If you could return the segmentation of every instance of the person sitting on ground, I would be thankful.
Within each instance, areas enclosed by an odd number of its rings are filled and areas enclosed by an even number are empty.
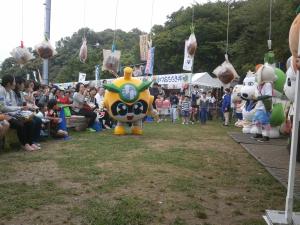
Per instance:
[[[50,120],[50,133],[52,137],[57,138],[63,138],[68,136],[68,132],[61,126],[62,120],[58,115],[58,110],[60,109],[57,105],[57,100],[53,99],[50,99],[47,106],[47,110],[45,113],[45,117]]]
[[[21,113],[28,110],[28,106],[18,106],[17,103],[14,91],[16,85],[14,76],[10,75],[6,75],[2,77],[2,84],[0,87],[0,94],[1,112],[10,114],[10,117],[7,119],[10,125],[10,128],[17,130],[17,135],[20,142],[22,146],[25,151],[32,151],[37,150],[41,148],[33,143],[34,126],[33,125],[32,120],[25,120],[17,117],[18,113]]]
[[[92,128],[92,127],[94,123],[97,116],[97,114],[87,105],[86,98],[88,97],[88,93],[85,89],[84,84],[79,82],[79,83],[76,84],[76,92],[74,93],[73,100],[72,108],[73,114],[85,116],[89,120],[88,125],[88,130],[94,132],[96,131]]]

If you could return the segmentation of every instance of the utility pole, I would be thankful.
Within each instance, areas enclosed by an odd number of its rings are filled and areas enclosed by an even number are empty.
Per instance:
[[[49,40],[50,38],[50,30],[51,12],[51,0],[45,0],[45,4],[44,2],[45,8],[45,22],[44,26],[45,32],[44,31],[45,38]],[[49,80],[48,79],[48,59],[44,59],[43,62],[43,82],[44,84],[48,84]]]

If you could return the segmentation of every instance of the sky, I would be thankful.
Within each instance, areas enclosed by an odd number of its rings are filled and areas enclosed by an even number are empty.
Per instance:
[[[62,37],[70,36],[83,27],[88,27],[97,32],[104,30],[108,28],[115,29],[115,19],[116,5],[118,1],[118,9],[116,25],[116,29],[121,29],[125,31],[129,31],[134,28],[138,28],[143,31],[150,32],[151,24],[152,3],[154,1],[153,10],[152,25],[159,24],[163,25],[167,21],[167,16],[173,12],[179,10],[182,6],[185,8],[192,5],[194,2],[201,3],[207,2],[207,0],[117,0],[52,0],[51,9],[51,23],[50,40],[53,46]],[[7,1],[1,1],[0,6],[0,27],[2,30],[0,37],[0,64],[5,58],[10,57],[10,53],[13,48],[19,46],[22,38],[24,42],[25,47],[33,47],[43,40],[45,12],[44,0],[23,0],[23,5],[21,0],[11,0]],[[23,9],[23,17],[22,14],[22,7]]]

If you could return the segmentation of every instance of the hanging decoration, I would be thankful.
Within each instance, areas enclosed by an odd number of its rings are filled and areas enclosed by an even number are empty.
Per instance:
[[[191,32],[191,33],[188,40],[185,40],[184,58],[183,69],[184,70],[188,71],[192,71],[193,69],[194,56],[197,48],[197,42],[196,37],[194,32],[195,28],[194,23],[194,4],[192,8],[192,23],[190,28]],[[195,1],[194,2],[195,4]]]
[[[88,50],[87,47],[86,30],[86,22],[85,24],[86,18],[86,0],[84,0],[84,4],[83,11],[84,9],[83,18],[84,35],[82,39],[82,44],[80,49],[79,56],[81,62],[84,63],[86,62],[88,53],[87,50]]]
[[[145,70],[145,74],[149,75],[153,75],[154,63],[154,59],[155,47],[152,47],[152,31],[151,33],[153,17],[154,7],[154,0],[152,0],[151,20],[150,24],[149,41],[147,41],[147,45],[148,49],[147,50],[147,60]]]
[[[294,58],[294,61],[298,56],[298,50],[300,39],[299,41],[300,25],[300,5],[296,11],[297,15],[294,20],[290,28],[289,35],[289,46],[291,53]]]
[[[40,57],[44,59],[48,59],[52,57],[57,54],[57,53],[54,48],[51,44],[47,37],[45,35],[45,40],[44,40],[40,43],[35,46],[35,49]]]
[[[147,61],[148,55],[148,46],[149,38],[148,34],[143,34],[145,35],[140,35],[140,57],[141,61]]]
[[[87,41],[85,37],[84,36],[82,43],[79,54],[80,60],[82,63],[85,63],[87,59]]]
[[[21,42],[20,46],[17,47],[13,49],[10,53],[12,57],[16,60],[16,62],[22,66],[32,59],[34,59],[34,57],[30,52],[24,45],[23,40],[23,24],[24,20],[23,7],[23,0],[22,0],[21,7]]]
[[[223,84],[223,86],[229,86],[229,85],[234,79],[238,79],[239,77],[235,69],[228,59],[228,55],[229,37],[229,33],[230,15],[230,0],[228,1],[227,16],[227,37],[226,44],[225,61],[213,71],[213,72]]]
[[[116,1],[115,21],[115,26],[114,33],[113,42],[111,50],[109,50],[103,49],[103,64],[102,69],[103,71],[106,70],[110,72],[115,76],[118,77],[117,72],[118,74],[119,68],[121,53],[121,51],[120,50],[116,50],[116,26],[117,22],[118,8],[119,0]]]

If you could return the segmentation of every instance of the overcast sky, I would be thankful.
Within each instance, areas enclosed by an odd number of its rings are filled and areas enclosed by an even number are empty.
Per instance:
[[[84,26],[88,27],[95,31],[101,31],[107,28],[114,28],[114,20],[117,0],[52,0],[51,15],[51,31],[50,38],[53,45],[62,37],[70,36]],[[32,47],[43,40],[45,9],[44,5],[45,0],[23,0],[23,20],[22,17],[22,0],[8,0],[0,2],[0,27],[2,31],[0,37],[0,62],[10,56],[10,52],[14,47],[19,46],[22,38],[22,20],[23,22],[23,40],[26,47]],[[133,28],[139,28],[140,30],[148,32],[151,26],[151,18],[152,0],[119,0],[117,23],[117,28],[125,31],[129,31]],[[195,0],[154,0],[153,24],[164,24],[168,15],[177,10],[183,6],[185,8],[192,5]],[[202,3],[207,2],[207,0],[197,0],[198,3]]]

